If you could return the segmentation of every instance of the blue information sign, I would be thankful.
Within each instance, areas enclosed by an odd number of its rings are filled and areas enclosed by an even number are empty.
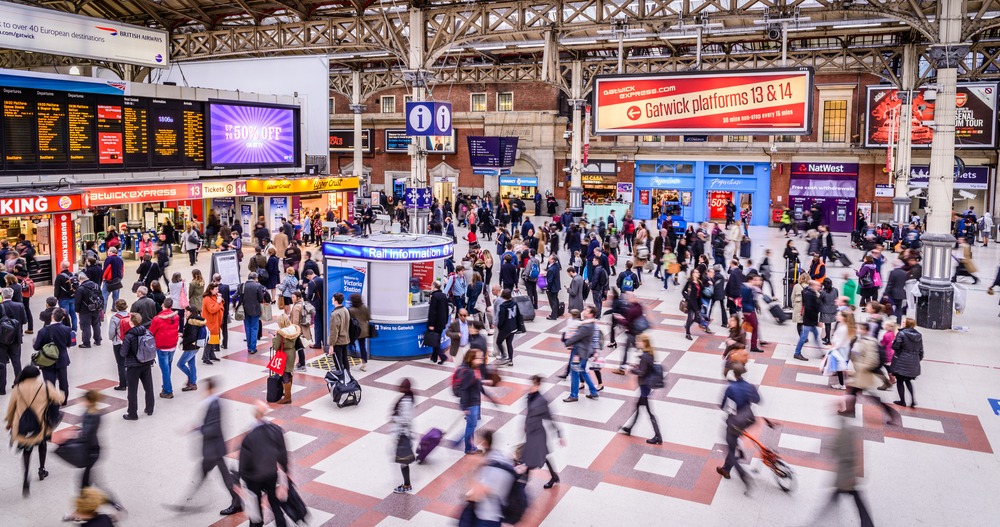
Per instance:
[[[411,208],[422,209],[429,209],[432,203],[431,188],[406,188],[404,195],[405,199],[405,207],[409,209]]]
[[[406,118],[406,134],[410,136],[450,136],[452,132],[452,118],[451,103],[441,102],[407,102],[405,106]]]

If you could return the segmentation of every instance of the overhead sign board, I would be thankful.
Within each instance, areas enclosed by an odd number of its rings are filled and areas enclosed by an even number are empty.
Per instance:
[[[404,194],[406,208],[425,209],[430,209],[432,202],[431,188],[425,187],[423,188],[406,188]]]
[[[334,153],[350,153],[354,151],[354,129],[331,129],[329,135],[329,152]],[[372,133],[372,129],[362,129],[362,139],[361,150],[366,153],[373,153],[374,149],[373,141],[371,141]]]
[[[405,107],[407,129],[407,135],[414,136],[450,136],[452,132],[452,110],[451,103],[441,102],[406,102]]]
[[[776,135],[809,135],[812,121],[813,68],[781,69],[702,73],[698,72],[648,75],[596,76],[593,99],[594,117],[594,132],[599,135],[687,135],[691,134]]]
[[[982,190],[986,190],[989,186],[989,167],[983,166],[964,166],[961,171],[954,175],[953,189]],[[909,182],[910,188],[924,188],[928,187],[930,175],[929,167],[925,165],[920,166],[912,166]]]
[[[962,83],[956,87],[955,148],[993,148],[996,144],[997,104],[997,83]],[[890,86],[869,86],[867,94],[865,140],[865,147],[885,147],[892,141],[898,141],[899,131],[906,126],[898,123],[899,110],[905,94]],[[936,101],[926,99],[926,90],[918,90],[913,93],[911,127],[910,129],[912,147],[930,147],[933,136],[933,125]]]
[[[476,136],[468,136],[467,141],[470,164],[475,167],[510,167],[514,165],[516,158],[518,141],[518,137]]]
[[[169,34],[164,31],[48,9],[2,2],[0,6],[0,48],[20,50],[57,55],[88,58],[158,68],[169,67]]]
[[[415,247],[383,247],[363,246],[350,243],[324,242],[322,246],[324,256],[339,258],[347,258],[357,260],[402,262],[402,261],[422,261],[442,259],[453,255],[454,247],[452,241],[448,240],[439,244]]]

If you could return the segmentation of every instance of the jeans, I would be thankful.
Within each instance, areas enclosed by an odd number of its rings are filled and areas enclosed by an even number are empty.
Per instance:
[[[162,392],[168,394],[172,394],[171,371],[174,351],[169,351],[157,350],[157,361],[159,364],[162,376]]]
[[[108,300],[109,294],[116,303],[118,299],[119,300],[121,288],[111,291],[108,290],[106,284],[102,284],[101,289],[105,305],[106,311],[110,311],[113,307],[113,303],[109,305]]]
[[[467,413],[466,418],[466,427],[464,437],[464,447],[466,452],[472,451],[475,447],[473,443],[473,438],[480,416],[481,406],[472,406],[466,409]]]
[[[456,307],[456,311],[466,308],[466,299],[464,294],[462,295],[457,295],[452,298],[453,305]]]
[[[243,320],[245,333],[246,333],[248,350],[251,353],[256,353],[260,316],[252,316],[246,315],[244,321]]]
[[[76,312],[75,307],[75,299],[63,299],[58,301],[59,307],[63,309],[69,315],[71,322],[72,326],[72,330],[76,331],[78,328],[78,321]]]
[[[808,341],[808,337],[811,333],[816,341],[817,347],[821,347],[818,328],[814,326],[803,325],[795,351],[795,355],[800,355],[804,344]]]
[[[178,368],[187,376],[188,384],[195,384],[197,380],[196,359],[197,350],[187,350],[182,352],[178,361]]]
[[[582,359],[579,364],[575,365],[571,364],[570,371],[570,397],[574,399],[578,397],[580,378],[582,376],[586,383],[591,396],[597,396],[598,394],[596,387],[587,372],[587,361]]]

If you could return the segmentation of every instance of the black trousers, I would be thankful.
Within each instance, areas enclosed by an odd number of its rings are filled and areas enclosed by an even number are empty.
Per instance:
[[[533,281],[525,281],[525,290],[527,295],[531,302],[533,307],[536,309],[538,308],[538,297],[537,282]]]
[[[27,331],[33,331],[33,316],[30,307],[30,297],[23,297],[22,300],[26,313],[27,319]]]
[[[258,522],[251,520],[250,523],[251,527],[264,525],[263,518],[263,511],[262,494],[266,494],[269,505],[273,513],[276,527],[286,527],[286,521],[281,509],[281,503],[277,497],[276,488],[277,482],[275,478],[264,482],[245,481],[245,485],[250,493],[256,500],[261,512],[261,516]]]
[[[127,410],[126,415],[133,416],[137,416],[137,397],[138,387],[141,382],[145,395],[145,407],[144,411],[148,414],[153,413],[155,403],[152,377],[151,373],[153,362],[149,363],[127,368],[126,371],[127,384],[128,388],[127,393]]]
[[[82,331],[83,345],[90,346],[92,341],[95,345],[99,345],[102,341],[101,336],[101,326],[100,313],[90,313],[80,312],[78,315],[79,326]]]
[[[121,344],[113,344],[113,352],[115,357],[117,368],[119,386],[127,386],[127,378],[125,366],[125,359],[120,354]]]
[[[69,390],[67,371],[67,367],[50,367],[48,368],[41,368],[43,379],[57,385],[60,390],[65,394],[64,405],[68,402]]]
[[[511,361],[512,361],[514,352],[512,344],[515,334],[514,332],[506,333],[498,331],[496,341],[496,352],[499,356]],[[507,350],[506,355],[503,350],[506,345]]]
[[[209,474],[213,470],[218,469],[221,475],[227,491],[232,499],[231,505],[240,505],[241,501],[239,495],[232,489],[237,483],[236,479],[223,458],[213,460],[205,459],[202,460],[200,477],[195,487],[192,491],[192,495],[200,488]]]
[[[347,345],[334,345],[334,352],[339,363],[341,368],[345,370],[350,370],[350,364],[348,358]]]
[[[546,291],[546,295],[550,306],[551,312],[550,317],[555,318],[559,317],[559,306],[560,302],[559,299],[558,292]]]
[[[22,370],[21,359],[21,344],[11,346],[4,346],[0,345],[0,357],[4,357],[0,361],[0,390],[5,393],[8,385],[7,380],[7,364],[9,361],[12,365],[15,380]]]
[[[221,326],[221,345],[222,349],[228,349],[228,326],[230,319],[230,313],[228,305],[228,302],[226,302],[225,307],[223,311],[223,320]]]

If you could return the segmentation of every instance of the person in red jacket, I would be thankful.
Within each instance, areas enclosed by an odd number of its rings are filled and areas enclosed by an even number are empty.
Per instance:
[[[157,361],[160,367],[162,376],[162,388],[160,398],[173,399],[171,375],[173,356],[179,340],[179,327],[180,317],[172,310],[173,300],[169,297],[164,299],[162,306],[163,310],[152,319],[149,329],[154,338],[157,350]]]

